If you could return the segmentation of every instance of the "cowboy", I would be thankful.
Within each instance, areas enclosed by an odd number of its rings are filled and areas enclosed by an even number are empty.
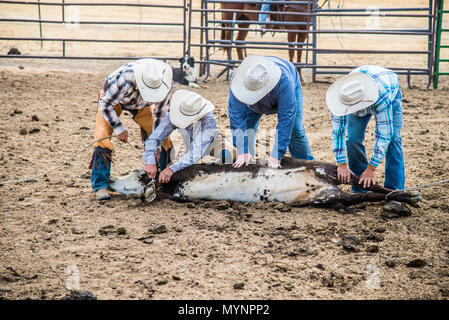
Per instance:
[[[183,137],[187,137],[185,143],[190,149],[179,159],[173,163],[159,174],[159,182],[166,183],[170,181],[172,175],[176,172],[188,167],[197,162],[205,155],[210,155],[220,159],[221,163],[231,163],[235,159],[236,153],[235,149],[232,144],[222,137],[217,126],[216,118],[213,113],[214,105],[209,101],[198,94],[187,90],[178,90],[172,95],[169,114],[164,117],[160,124],[148,138],[145,142],[145,150],[144,159],[145,165],[144,170],[150,178],[155,178],[157,171],[156,163],[157,149],[163,140],[167,138],[172,132],[178,129]]]
[[[401,130],[402,124],[402,99],[401,88],[396,74],[391,70],[377,66],[365,65],[355,69],[349,74],[339,79],[328,88],[326,95],[326,103],[332,114],[332,146],[338,166],[338,178],[343,182],[350,182],[350,170],[356,175],[360,177],[359,182],[365,188],[375,183],[375,171],[382,160],[386,157],[384,187],[396,190],[404,188],[405,178],[404,160],[402,146]],[[368,161],[363,143],[365,135],[365,130],[372,115],[375,120],[375,139],[372,158]],[[354,184],[351,190],[355,192],[366,192]],[[346,148],[348,153],[349,170],[346,159]],[[347,139],[345,143],[346,130],[347,132]]]
[[[153,59],[143,59],[123,65],[110,74],[106,80],[100,92],[99,105],[96,119],[95,134],[95,140],[103,139],[95,144],[90,166],[92,170],[91,181],[92,188],[98,200],[108,200],[110,196],[107,190],[109,183],[113,146],[109,137],[114,133],[120,141],[126,143],[128,139],[128,132],[119,119],[123,110],[130,112],[134,120],[140,127],[143,141],[148,136],[159,123],[162,117],[167,113],[168,99],[172,84],[172,68],[167,64],[161,61]],[[164,169],[169,160],[169,156],[172,145],[171,140],[167,139],[162,144],[162,149],[159,153],[159,166]],[[154,109],[150,108],[155,103]]]
[[[288,148],[292,157],[299,159],[313,160],[303,123],[303,100],[299,75],[295,66],[289,61],[275,57],[267,57],[256,55],[251,55],[246,58],[236,70],[231,81],[228,109],[231,130],[238,153],[238,157],[233,166],[238,168],[249,163],[254,157],[255,138],[258,125],[263,114],[277,114],[278,122],[276,129],[275,143],[271,155],[268,159],[268,166],[274,168],[280,167],[280,162]]]

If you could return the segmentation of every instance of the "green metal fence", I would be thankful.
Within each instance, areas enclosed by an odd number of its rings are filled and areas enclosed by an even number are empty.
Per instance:
[[[441,43],[442,33],[445,32],[449,32],[449,29],[443,29],[443,15],[449,13],[449,10],[444,10],[444,0],[439,0],[437,6],[437,22],[436,45],[435,55],[434,78],[434,89],[438,89],[439,77],[441,75],[449,75],[449,72],[440,72],[440,62],[449,62],[449,59],[441,59],[441,49],[449,49],[449,45],[444,45]]]

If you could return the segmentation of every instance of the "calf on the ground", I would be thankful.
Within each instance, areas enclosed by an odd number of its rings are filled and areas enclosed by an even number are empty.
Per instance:
[[[277,169],[272,169],[259,164],[253,164],[236,169],[232,165],[204,164],[196,164],[174,174],[169,183],[160,185],[160,190],[174,200],[185,201],[202,200],[228,200],[240,202],[276,201],[296,206],[303,206],[307,205],[333,207],[348,206],[364,202],[376,202],[385,200],[388,194],[388,200],[395,200],[400,202],[415,203],[422,199],[418,192],[399,192],[391,193],[393,190],[374,185],[368,188],[369,193],[348,193],[337,187],[342,184],[337,177],[337,166],[330,163],[316,161],[298,160],[284,157],[281,164],[283,168]],[[130,175],[119,179],[132,181],[143,184],[148,182],[145,178],[145,174],[141,171],[134,171],[134,175],[139,175],[139,179],[131,179]],[[350,183],[356,182],[358,178],[352,174]],[[131,185],[126,189],[133,189]]]

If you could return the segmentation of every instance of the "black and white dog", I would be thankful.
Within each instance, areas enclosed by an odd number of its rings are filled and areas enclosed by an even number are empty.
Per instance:
[[[200,88],[197,82],[197,70],[195,66],[195,61],[193,57],[187,55],[179,59],[181,66],[180,68],[173,68],[173,80],[181,84],[196,88]]]

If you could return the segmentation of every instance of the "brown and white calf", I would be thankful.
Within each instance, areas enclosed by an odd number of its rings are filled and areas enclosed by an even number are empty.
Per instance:
[[[228,200],[240,202],[276,201],[298,206],[312,205],[317,206],[336,207],[347,206],[365,202],[375,202],[385,200],[387,195],[393,190],[376,185],[367,188],[368,193],[348,193],[337,187],[342,184],[337,178],[337,166],[326,162],[300,160],[288,158],[283,158],[280,169],[272,169],[259,164],[253,164],[236,169],[232,165],[204,164],[196,164],[173,175],[169,183],[160,185],[160,191],[166,194],[173,199],[182,201],[205,200]],[[141,190],[142,194],[152,194],[145,187],[149,180],[139,168],[129,175],[115,180],[110,186],[115,190],[126,194],[126,190]],[[418,192],[396,192],[388,195],[388,200],[395,200],[401,202],[416,203],[422,199]],[[355,182],[359,179],[352,174],[351,183]],[[118,182],[122,185],[117,187]]]

